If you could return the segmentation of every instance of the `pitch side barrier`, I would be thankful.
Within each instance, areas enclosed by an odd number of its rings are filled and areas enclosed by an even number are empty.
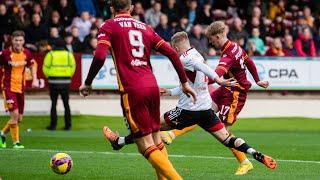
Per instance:
[[[252,57],[258,69],[259,77],[263,80],[267,80],[270,82],[270,86],[269,90],[320,90],[320,57],[313,58],[307,57]],[[170,61],[165,56],[152,56],[151,61],[154,73],[158,82],[159,86],[169,88],[175,87],[180,84],[178,77]],[[104,65],[96,77],[93,82],[93,89],[113,90],[118,88],[115,68],[111,56],[108,56]],[[81,64],[81,81],[83,82],[88,72],[92,59],[92,55],[82,55]],[[215,68],[218,63],[219,57],[207,57],[207,62],[210,67]],[[253,83],[252,90],[264,90],[256,85],[248,71],[248,78]],[[131,63],[135,63],[134,59]]]

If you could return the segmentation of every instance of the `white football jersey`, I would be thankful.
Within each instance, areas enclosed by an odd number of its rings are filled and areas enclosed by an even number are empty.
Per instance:
[[[212,79],[217,76],[213,69],[212,69],[204,63],[204,59],[202,55],[194,48],[187,51],[180,56],[180,60],[182,61],[184,68],[188,77],[188,81],[191,87],[196,91],[197,95],[197,99],[196,103],[193,102],[191,97],[188,96],[182,92],[181,87],[177,87],[171,90],[171,95],[180,95],[179,101],[177,107],[187,110],[192,111],[197,111],[206,110],[210,109],[212,105],[212,100],[208,88],[208,84],[207,80],[206,75]]]

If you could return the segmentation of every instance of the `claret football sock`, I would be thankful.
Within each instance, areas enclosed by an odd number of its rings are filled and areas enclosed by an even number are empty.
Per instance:
[[[182,179],[181,177],[174,168],[171,163],[156,146],[151,146],[146,150],[145,151],[143,155],[145,156],[145,157],[156,170],[157,172],[157,174],[161,174],[165,176],[166,178],[174,180],[178,180]]]
[[[11,124],[10,126],[10,130],[13,144],[14,143],[19,142],[19,126],[16,124]]]

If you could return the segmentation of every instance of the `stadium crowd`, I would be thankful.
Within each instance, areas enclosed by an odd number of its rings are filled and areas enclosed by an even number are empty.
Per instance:
[[[162,38],[168,41],[175,32],[182,31],[188,32],[192,46],[196,47],[202,54],[212,56],[219,55],[220,52],[209,45],[208,40],[204,35],[205,28],[214,20],[224,20],[229,27],[228,37],[239,44],[248,51],[249,55],[256,56],[317,56],[320,52],[320,1],[314,0],[252,0],[248,1],[234,0],[179,0],[143,1],[133,0],[134,8],[131,16],[152,26]],[[98,29],[105,19],[112,17],[109,7],[109,0],[104,0],[0,0],[0,50],[9,45],[10,39],[10,33],[14,30],[23,30],[26,34],[26,47],[34,52],[47,52],[60,41],[64,41],[69,52],[92,53],[97,45],[97,37]]]

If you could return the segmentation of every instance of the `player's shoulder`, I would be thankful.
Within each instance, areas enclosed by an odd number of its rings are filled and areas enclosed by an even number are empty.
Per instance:
[[[10,48],[5,48],[7,49],[3,49],[0,53],[1,56],[8,56],[12,53],[11,52]]]

